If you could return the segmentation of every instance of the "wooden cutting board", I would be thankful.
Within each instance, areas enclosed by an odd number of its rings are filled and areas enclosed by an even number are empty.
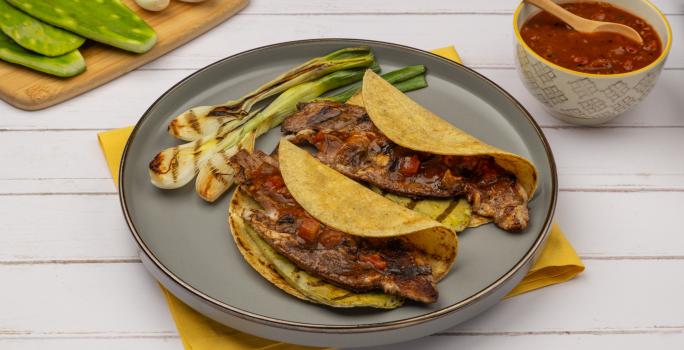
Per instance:
[[[90,41],[81,50],[86,62],[87,70],[82,74],[69,78],[60,78],[34,71],[24,67],[0,61],[0,98],[19,108],[27,110],[37,110],[51,106],[90,90],[157,58],[200,35],[227,19],[246,6],[249,0],[210,0],[192,4],[173,0],[166,10],[159,12],[152,12],[141,9],[131,0],[122,0],[126,5],[144,18],[156,31],[158,38],[157,44],[145,54],[135,54]]]

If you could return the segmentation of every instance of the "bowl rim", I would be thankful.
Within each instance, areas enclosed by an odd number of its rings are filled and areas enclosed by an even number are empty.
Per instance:
[[[624,73],[614,74],[599,74],[582,72],[573,70],[556,64],[546,59],[531,49],[523,39],[518,28],[519,17],[522,10],[526,4],[523,0],[519,3],[513,15],[513,26],[515,37],[518,42],[529,54],[551,67],[569,74],[592,78],[607,79],[627,77],[634,76],[652,69],[666,59],[670,51],[672,43],[672,30],[669,21],[661,10],[648,0],[638,0],[650,7],[660,18],[665,25],[667,33],[667,40],[659,57],[653,62],[646,66],[636,70]],[[605,2],[615,7],[620,8],[609,0],[599,0],[599,2]],[[630,11],[624,10],[632,14],[634,14]]]
[[[556,163],[549,143],[541,128],[526,108],[509,93],[491,80],[467,66],[427,51],[395,43],[373,40],[350,38],[316,38],[281,42],[239,52],[201,68],[179,81],[161,95],[145,112],[135,125],[125,145],[119,167],[118,195],[124,218],[131,234],[141,251],[159,271],[187,292],[199,298],[210,306],[244,320],[278,328],[313,333],[347,334],[379,332],[420,324],[436,319],[465,308],[493,293],[537,256],[549,236],[558,199],[558,179]],[[379,323],[347,325],[333,325],[306,323],[278,319],[244,310],[223,302],[199,290],[183,280],[164,265],[149,248],[138,231],[129,210],[126,197],[125,182],[126,165],[132,142],[145,121],[156,107],[163,102],[168,95],[196,76],[216,66],[243,56],[290,45],[323,43],[336,42],[353,45],[372,45],[405,50],[434,58],[458,69],[462,69],[489,85],[510,101],[512,105],[520,111],[541,141],[549,164],[551,187],[551,200],[539,235],[522,258],[505,273],[485,288],[465,299],[432,312],[404,319]]]

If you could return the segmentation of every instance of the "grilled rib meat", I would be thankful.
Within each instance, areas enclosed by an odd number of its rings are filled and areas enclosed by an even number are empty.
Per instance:
[[[242,150],[231,158],[231,164],[236,170],[236,180],[241,189],[262,206],[265,210],[251,210],[241,213],[243,217],[269,245],[300,268],[337,286],[356,292],[364,292],[381,290],[386,293],[425,303],[435,302],[438,296],[430,265],[425,255],[403,237],[375,239],[350,235],[326,226],[308,214],[294,199],[284,184],[279,168],[277,160],[259,151],[250,154]]]
[[[529,219],[526,192],[516,180],[514,175],[499,166],[491,156],[443,156],[414,151],[397,145],[387,138],[372,122],[363,107],[324,101],[300,104],[298,111],[283,122],[282,129],[292,142],[299,144],[311,144],[317,149],[316,158],[349,177],[372,184],[390,192],[413,197],[442,197],[465,196],[471,204],[475,213],[494,219],[497,226],[509,231],[520,231],[527,227]]]

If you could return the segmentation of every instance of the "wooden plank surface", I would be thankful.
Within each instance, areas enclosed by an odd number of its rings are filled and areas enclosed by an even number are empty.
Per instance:
[[[0,297],[14,302],[4,306],[0,318],[0,338],[51,337],[72,337],[81,334],[93,337],[114,337],[175,334],[175,326],[168,316],[168,310],[156,283],[140,263],[78,264],[58,264],[0,265],[0,279],[15,282],[0,288]],[[587,268],[591,273],[583,275],[574,283],[551,287],[506,300],[477,318],[441,333],[442,336],[520,334],[599,333],[684,331],[681,314],[684,310],[683,304],[666,305],[653,302],[643,302],[643,297],[652,293],[657,285],[657,298],[675,301],[684,291],[684,279],[674,277],[684,269],[684,260],[655,260],[643,261],[621,260],[587,260]],[[49,285],[49,293],[44,292]]]
[[[437,0],[425,2],[398,0],[388,6],[383,0],[313,1],[294,0],[280,1],[253,0],[251,5],[231,20],[168,55],[102,87],[43,111],[25,112],[0,103],[0,223],[0,281],[0,349],[182,349],[182,345],[154,281],[141,266],[120,213],[118,201],[95,138],[97,131],[133,124],[152,102],[174,83],[206,64],[243,50],[283,40],[349,36],[394,41],[426,49],[455,43],[466,62],[510,91],[531,111],[549,138],[559,166],[561,190],[556,219],[587,264],[587,271],[577,280],[504,301],[475,320],[439,335],[380,349],[611,349],[680,349],[684,341],[684,311],[680,300],[684,267],[684,238],[679,221],[684,203],[684,126],[682,88],[684,77],[684,47],[676,39],[666,69],[652,94],[637,109],[597,129],[569,126],[550,117],[519,82],[512,60],[510,17],[517,0],[467,1]],[[657,0],[656,4],[668,14],[677,38],[684,30],[684,6],[681,1]],[[487,25],[487,33],[467,31],[480,23]]]
[[[166,90],[193,72],[192,70],[137,70],[109,83],[106,89],[96,89],[75,98],[68,102],[51,107],[48,113],[40,113],[20,111],[4,103],[0,103],[0,130],[87,130],[115,128],[134,124],[151,104]],[[675,126],[684,126],[684,119],[681,113],[684,109],[684,99],[675,97],[684,78],[684,70],[668,69],[660,78],[652,93],[634,109],[600,127]],[[511,67],[502,69],[481,68],[476,70],[506,89],[524,105],[543,127],[569,127],[569,125],[552,117],[534,97],[525,90],[515,70]],[[136,89],[132,94],[131,87],[145,86],[145,89]],[[234,97],[230,92],[226,92],[226,101]],[[658,113],[648,113],[656,109]]]
[[[469,66],[477,68],[492,68],[513,67],[513,29],[511,16],[498,14],[462,13],[437,15],[429,14],[395,14],[383,15],[350,13],[322,15],[311,14],[259,15],[238,15],[216,28],[217,37],[232,45],[219,45],[209,40],[194,40],[182,48],[166,55],[148,66],[151,69],[181,69],[200,68],[232,53],[263,45],[292,40],[331,37],[358,38],[388,41],[424,49],[436,48],[452,44],[458,48],[464,63]],[[684,68],[684,40],[677,40],[675,35],[666,68]],[[670,15],[668,18],[674,33],[684,32],[684,15]],[[483,28],[481,33],[486,33],[486,41],[479,35],[472,35],[474,28]],[[287,28],[287,30],[262,30],[262,28]]]
[[[552,349],[557,350],[596,349],[609,349],[618,348],[624,350],[650,348],[662,350],[679,350],[684,342],[684,335],[680,332],[665,332],[649,333],[640,331],[610,332],[595,332],[575,332],[543,334],[516,334],[456,335],[447,335],[428,337],[405,343],[373,348],[375,350],[411,350],[415,349],[428,350],[461,349],[500,350],[504,344],[506,350]],[[117,337],[91,337],[81,336],[81,338],[67,337],[6,338],[0,338],[0,347],[5,350],[28,350],[41,349],[62,350],[85,349],[116,350],[144,350],[157,349],[182,350],[183,346],[178,335],[150,335],[141,336]],[[368,350],[371,348],[362,348],[358,350]]]
[[[174,334],[167,335],[151,335],[119,337],[88,337],[81,334],[81,338],[69,337],[49,337],[19,338],[0,338],[0,348],[7,350],[32,350],[39,349],[62,350],[87,349],[110,350],[152,350],[156,349],[183,350],[183,346],[178,335]]]
[[[404,0],[393,0],[391,4],[384,0],[319,0],[315,1],[303,0],[290,0],[288,1],[257,1],[243,12],[244,14],[255,15],[311,14],[325,15],[334,14],[356,14],[360,13],[373,14],[401,14],[410,13],[432,15],[438,15],[458,13],[497,14],[511,14],[520,1],[516,0],[459,1],[449,0],[434,0],[426,1]],[[678,0],[652,0],[651,2],[666,14],[684,14],[684,7]]]
[[[89,42],[81,51],[86,61],[87,69],[84,73],[66,79],[52,76],[0,61],[0,98],[19,108],[30,110],[46,108],[103,84],[142,65],[151,61],[196,37],[230,17],[246,5],[247,0],[213,0],[201,5],[176,1],[171,2],[170,6],[163,11],[155,12],[143,10],[131,0],[123,0],[125,4],[140,15],[157,33],[157,44],[149,51],[143,54],[131,53],[101,44]]]

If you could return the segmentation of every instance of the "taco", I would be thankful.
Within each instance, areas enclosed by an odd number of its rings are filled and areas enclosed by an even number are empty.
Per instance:
[[[260,151],[252,153],[242,150],[231,158],[238,186],[229,208],[229,220],[233,237],[240,251],[250,265],[263,277],[284,291],[301,299],[336,307],[365,307],[392,308],[400,306],[405,299],[423,303],[434,303],[438,297],[436,285],[449,271],[456,258],[457,238],[453,231],[429,217],[401,206],[337,172],[314,158],[307,152],[285,140],[281,140],[277,157],[267,155]]]
[[[473,226],[491,221],[504,230],[522,232],[529,224],[528,200],[534,195],[537,184],[537,170],[529,160],[487,144],[463,131],[424,108],[370,70],[364,76],[361,94],[355,96],[346,104],[324,101],[301,104],[297,112],[283,122],[282,129],[290,141],[296,144],[314,146],[317,159],[349,177],[393,194],[415,199],[444,198],[464,198],[470,203],[472,214],[479,221]]]

